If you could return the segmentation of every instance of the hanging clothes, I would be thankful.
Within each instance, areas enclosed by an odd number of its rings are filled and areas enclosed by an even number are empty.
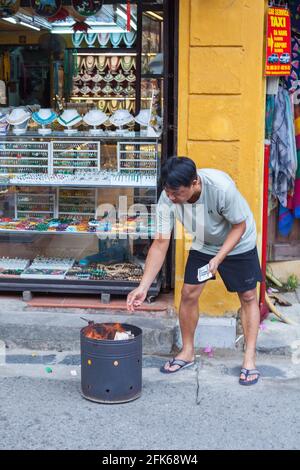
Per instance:
[[[300,40],[297,36],[293,35],[291,41],[292,58],[291,65],[291,72],[289,76],[284,78],[285,85],[289,92],[290,93],[292,93],[298,89],[300,85]]]
[[[295,178],[297,169],[297,154],[295,136],[292,108],[288,91],[281,87],[279,87],[278,93],[275,99],[275,104],[273,126],[273,130],[271,140],[270,168],[272,177],[272,189],[273,195],[277,197],[280,203],[283,207],[287,207],[288,195],[293,194]]]
[[[297,169],[295,183],[294,192],[291,204],[295,219],[296,218],[300,218],[300,104],[294,104],[294,110],[295,122],[294,120],[295,128],[296,141],[297,155]]]

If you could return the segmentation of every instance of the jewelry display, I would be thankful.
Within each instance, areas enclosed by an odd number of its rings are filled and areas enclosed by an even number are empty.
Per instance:
[[[132,69],[136,68],[136,64],[135,57],[133,56],[123,56],[122,58],[121,56],[120,63],[122,68],[124,72],[128,72]]]
[[[73,189],[72,191],[68,190],[60,190],[59,195],[59,201],[58,214],[60,218],[62,216],[73,217],[76,215],[79,217],[94,217],[96,204],[96,194],[95,190],[79,190]]]
[[[26,269],[29,265],[31,260],[19,258],[13,258],[3,257],[1,258],[0,259],[0,269],[1,271],[6,270],[22,270]]]
[[[15,214],[17,219],[27,217],[54,217],[55,196],[54,194],[48,193],[29,191],[31,192],[21,192],[21,191],[16,194],[16,203]]]
[[[117,72],[117,71],[119,67],[120,61],[120,57],[116,56],[112,56],[107,59],[109,69],[113,72]]]
[[[81,44],[84,39],[85,34],[82,32],[76,32],[72,34],[72,42],[74,46],[74,47],[79,48]]]
[[[109,101],[103,100],[99,99],[101,100],[98,100],[98,109],[105,113],[108,109]]]
[[[97,94],[101,92],[101,88],[97,85],[95,85],[91,90],[91,92],[95,95],[99,95]]]
[[[82,75],[81,79],[83,82],[88,82],[92,80],[92,76],[86,72],[85,72],[83,76]]]
[[[130,74],[126,76],[126,80],[129,82],[134,82],[136,81],[136,77],[133,73],[133,70],[130,70]]]
[[[110,39],[110,34],[108,33],[98,33],[98,41],[101,48],[103,48],[107,47],[108,44]]]
[[[123,74],[121,70],[120,69],[118,73],[114,78],[114,80],[118,82],[118,83],[122,83],[123,82],[127,79],[125,75]]]
[[[108,111],[112,114],[118,110],[119,110],[120,104],[121,103],[117,100],[111,99],[109,103],[108,104]]]
[[[113,75],[112,76],[110,69],[107,74],[101,79],[104,79],[102,80],[106,82],[110,82],[116,79],[115,78]]]
[[[113,90],[114,93],[118,95],[122,95],[123,91],[124,91],[123,87],[118,84]]]
[[[13,125],[13,133],[17,135],[20,135],[25,133],[27,128],[28,122],[31,116],[31,113],[27,111],[23,108],[16,108],[12,110],[12,112],[8,115],[7,120],[8,124]]]
[[[120,129],[123,126],[132,122],[134,118],[133,117],[127,110],[117,110],[109,119],[112,124]]]
[[[82,119],[76,109],[66,109],[57,119],[58,123],[64,127],[66,127],[65,132],[69,134],[76,133],[77,133],[77,129],[72,129],[72,127],[80,123]]]
[[[135,120],[140,126],[145,127],[149,126],[151,117],[151,110],[149,109],[142,109],[136,117],[135,115]]]
[[[76,85],[73,89],[73,91],[72,91],[74,95],[76,95],[80,93],[81,89],[77,86]]]
[[[92,79],[93,82],[96,83],[100,82],[103,78],[102,75],[100,75],[97,71],[96,75],[93,76]]]
[[[91,110],[83,117],[83,121],[88,125],[94,127],[90,131],[91,134],[97,134],[101,133],[101,130],[96,128],[101,125],[106,121],[107,121],[108,117],[106,114],[99,110]]]
[[[94,45],[97,39],[97,33],[86,33],[85,36],[85,40],[89,48],[90,47],[95,47],[95,45]]]
[[[137,185],[141,187],[156,187],[156,173],[152,170],[140,170],[138,166],[136,166],[137,170],[131,169],[130,171],[121,169],[120,171],[112,170],[103,170],[99,171],[95,170],[77,170],[71,174],[56,173],[50,176],[42,173],[36,173],[33,175],[18,175],[10,179],[10,183],[16,185],[35,185],[33,184],[48,186],[46,185],[59,186],[70,186],[78,184],[89,184],[96,187],[107,186],[127,186],[129,187]]]
[[[113,47],[113,48],[117,48],[119,45],[122,39],[122,34],[120,33],[110,33],[110,40]]]
[[[134,96],[135,94],[135,88],[134,88],[130,85],[129,85],[125,88],[124,89],[124,93],[129,96]]]
[[[85,61],[86,69],[87,71],[92,72],[95,66],[95,57],[91,55],[90,55],[86,57],[86,63]]]
[[[110,84],[107,84],[103,89],[102,87],[102,92],[106,95],[108,95],[112,93],[113,91],[113,89]]]
[[[134,44],[136,40],[136,32],[126,32],[125,34],[124,32],[123,39],[125,44],[127,48],[133,47]]]
[[[84,95],[86,95],[90,93],[91,92],[91,88],[89,86],[85,85],[80,89],[80,92]]]
[[[108,58],[105,56],[98,56],[98,60],[96,64],[97,68],[100,72],[102,72],[104,71],[106,67],[108,62]]]
[[[123,244],[123,240],[130,239],[130,246],[135,246],[135,240],[140,239],[143,246],[155,232],[154,216],[146,213],[126,213],[111,211],[104,218],[100,206],[108,193],[110,199],[119,193],[117,188],[135,198],[146,197],[150,205],[152,196],[155,198],[157,182],[156,162],[153,162],[152,155],[157,155],[158,144],[154,141],[141,141],[139,137],[131,141],[120,140],[115,137],[107,139],[62,138],[56,141],[52,136],[34,141],[30,135],[27,143],[19,140],[0,142],[0,172],[6,172],[6,165],[12,165],[8,169],[5,181],[9,189],[9,196],[3,195],[9,203],[0,218],[0,234],[12,240],[30,240],[29,251],[7,251],[8,255],[13,254],[12,260],[2,264],[0,258],[0,274],[2,281],[20,279],[28,286],[38,280],[45,282],[49,281],[62,283],[66,280],[84,283],[112,281],[116,283],[140,282],[143,274],[143,267],[137,263],[119,262],[114,261],[119,256],[112,256],[113,263],[106,265],[101,261],[97,261],[97,248],[108,242],[108,246]],[[103,126],[108,120],[108,116],[97,108],[84,113],[83,121],[88,127]],[[118,127],[136,122],[131,114],[124,108],[113,114],[111,125]],[[64,120],[67,125],[81,118],[77,110],[66,109],[59,118]],[[51,111],[47,110],[34,119],[39,126],[42,120],[50,119]],[[80,264],[80,258],[88,257],[91,253],[95,253],[95,259],[85,266]],[[118,145],[121,145],[119,154],[122,160],[119,161],[120,171],[116,170]],[[103,155],[102,165],[100,170],[100,147]],[[22,262],[17,264],[19,252]],[[132,190],[138,187],[141,193]],[[69,254],[66,260],[63,253]],[[141,199],[131,201],[138,203]],[[121,85],[116,82],[115,88]],[[115,130],[111,135],[116,135]]]
[[[38,112],[35,112],[32,114],[32,118],[35,122],[41,126],[38,130],[39,134],[45,135],[51,133],[51,128],[46,128],[46,126],[51,124],[56,120],[57,116],[55,112],[50,109],[45,108],[41,108]]]
[[[83,267],[78,263],[75,263],[73,267],[69,270],[66,276],[67,279],[81,279],[98,280],[102,279],[111,280],[127,280],[133,282],[140,282],[143,275],[143,269],[141,265],[132,263],[119,263],[111,264],[95,263],[91,263],[87,266]]]

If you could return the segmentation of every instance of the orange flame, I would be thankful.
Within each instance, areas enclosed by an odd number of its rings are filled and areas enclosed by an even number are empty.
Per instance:
[[[114,340],[114,339],[116,332],[124,332],[126,331],[122,326],[120,323],[110,324],[97,324],[91,323],[91,324],[84,328],[84,333],[85,337],[86,337],[97,340]]]

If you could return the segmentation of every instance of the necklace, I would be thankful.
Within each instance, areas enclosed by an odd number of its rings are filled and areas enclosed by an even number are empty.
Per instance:
[[[84,33],[78,32],[74,32],[72,36],[72,42],[74,46],[75,47],[79,47],[81,43],[82,42],[84,37]]]
[[[133,68],[135,68],[135,58],[131,56],[125,56],[121,58],[121,65],[123,69],[123,71],[128,72]]]
[[[103,112],[105,112],[108,106],[108,102],[105,100],[99,100],[98,103],[98,109],[102,111]]]
[[[117,100],[112,99],[109,104],[109,110],[112,114],[113,113],[119,109],[119,101]]]
[[[100,72],[105,70],[105,69],[107,65],[107,57],[105,56],[99,56],[98,59],[97,67]]]
[[[95,65],[95,60],[94,56],[90,56],[92,55],[88,56],[87,55],[86,62],[86,69],[91,72],[94,69]]]
[[[118,69],[120,62],[120,58],[116,56],[112,56],[114,57],[111,57],[109,62],[110,66],[110,70],[114,72],[116,72]]]
[[[104,76],[103,80],[106,82],[112,82],[110,81],[114,80],[114,78],[110,71]]]
[[[86,33],[85,38],[86,44],[87,42],[88,47],[95,47],[93,46],[97,38],[97,33]]]
[[[126,78],[126,79],[128,82],[132,82],[136,81],[136,77],[133,73],[133,70],[131,70],[130,73]]]
[[[38,112],[36,112],[32,114],[32,117],[35,122],[41,125],[47,125],[53,122],[56,118],[56,113],[55,113],[51,110],[41,110]]]
[[[119,72],[115,77],[115,81],[120,83],[126,80],[126,78],[120,69]]]

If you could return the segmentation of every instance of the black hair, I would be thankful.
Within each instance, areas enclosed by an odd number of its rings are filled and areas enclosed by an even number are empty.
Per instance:
[[[162,187],[168,187],[173,189],[177,189],[181,186],[190,187],[192,183],[197,177],[197,171],[196,166],[193,160],[187,157],[178,157],[175,156],[168,158],[161,171],[161,183]]]

